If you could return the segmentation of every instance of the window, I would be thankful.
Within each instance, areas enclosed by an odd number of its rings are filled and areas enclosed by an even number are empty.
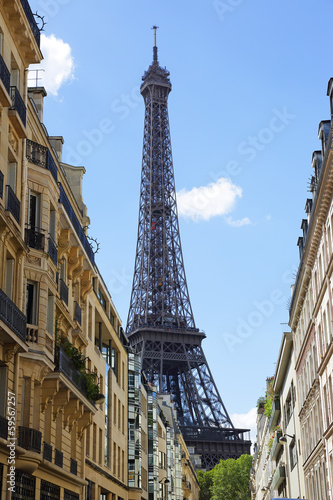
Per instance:
[[[14,62],[12,62],[11,76],[10,81],[10,85],[19,88],[19,83],[20,77],[19,70],[16,66],[15,68],[16,63]]]
[[[53,335],[54,327],[54,311],[55,297],[49,293],[48,297],[47,310],[47,332],[51,335]]]
[[[38,301],[37,298],[38,286],[36,282],[28,281],[26,287],[26,310],[27,324],[34,325],[38,324],[37,323],[37,305]]]
[[[28,223],[30,227],[30,228],[34,229],[36,228],[40,228],[40,210],[41,202],[40,195],[33,193],[30,192],[29,197],[29,214]]]
[[[10,186],[14,193],[16,193],[16,183],[17,171],[17,167],[16,163],[9,163],[8,165],[7,180],[7,184]]]
[[[49,233],[50,235],[53,239],[54,241],[56,238],[56,211],[51,209],[50,211],[49,222]]]
[[[14,274],[14,270],[15,260],[8,255],[6,260],[5,277],[5,292],[8,297],[12,300],[13,300],[13,290]]]

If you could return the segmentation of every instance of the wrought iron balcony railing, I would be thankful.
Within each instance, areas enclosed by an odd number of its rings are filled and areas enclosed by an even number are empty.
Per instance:
[[[39,48],[40,46],[40,31],[36,22],[28,1],[26,0],[21,0],[21,4],[24,10],[30,26],[36,41],[36,42]]]
[[[4,292],[0,288],[0,318],[21,340],[25,341],[26,335],[26,317]]]
[[[43,457],[44,459],[49,461],[52,462],[52,446],[44,441],[43,452]]]
[[[25,230],[25,241],[27,245],[31,248],[38,250],[44,250],[44,245],[45,237],[42,231],[44,231],[42,229],[34,227],[28,225]]]
[[[0,171],[0,198],[3,199],[3,193],[4,179],[4,175],[2,171]]]
[[[61,184],[60,185],[60,194],[59,203],[63,204],[64,208],[67,213],[80,240],[89,258],[93,265],[95,264],[95,256],[91,246],[76,215],[75,214],[71,204]]]
[[[77,302],[74,302],[74,319],[81,325],[82,318],[80,317],[82,316],[81,312],[81,308]]]
[[[10,109],[14,109],[18,114],[25,128],[26,126],[26,107],[18,90],[16,86],[11,86],[10,89],[10,94],[12,101],[12,105]]]
[[[87,389],[85,380],[80,371],[76,367],[71,359],[67,355],[59,345],[56,349],[55,358],[56,370],[66,375],[66,376],[80,391],[87,399]]]
[[[18,445],[27,450],[32,451],[37,453],[41,453],[41,443],[42,433],[35,429],[19,426],[19,432]]]
[[[8,94],[10,94],[10,73],[1,55],[0,56],[0,78]]]
[[[63,467],[63,452],[57,449],[55,449],[55,465],[60,466],[58,467]]]
[[[68,296],[69,296],[68,292],[68,288],[64,281],[61,278],[60,281],[60,299],[64,301],[67,306],[68,304]]]
[[[1,416],[0,417],[0,437],[7,440],[8,438],[8,420],[5,418]]]
[[[57,166],[48,148],[33,141],[27,139],[26,144],[26,156],[29,161],[34,164],[46,169],[50,171],[56,182],[57,180]]]
[[[6,210],[8,210],[13,216],[18,223],[19,223],[20,217],[20,206],[21,204],[11,187],[12,186],[6,185],[7,191],[7,197]]]
[[[48,242],[48,253],[54,263],[57,265],[58,259],[58,251],[57,246],[52,236],[49,233]]]

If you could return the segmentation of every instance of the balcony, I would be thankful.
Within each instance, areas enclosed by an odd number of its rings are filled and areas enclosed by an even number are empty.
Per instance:
[[[81,242],[92,264],[95,265],[95,256],[91,246],[76,215],[75,214],[71,204],[61,184],[60,185],[60,194],[59,201],[63,206]]]
[[[28,21],[33,34],[37,44],[39,48],[40,46],[40,32],[29,4],[27,0],[21,0],[21,4],[23,8]]]
[[[19,430],[18,445],[23,448],[29,451],[32,451],[37,453],[41,453],[41,443],[42,433],[39,431],[31,428],[19,426]]]
[[[69,294],[68,292],[68,288],[63,279],[60,279],[60,299],[64,301],[67,306],[68,306],[68,298]]]
[[[283,445],[279,443],[279,440],[282,436],[282,432],[280,431],[276,431],[275,434],[271,450],[270,455],[270,459],[274,461],[278,453],[282,446]]]
[[[1,55],[0,56],[0,101],[3,105],[4,107],[8,107],[11,105],[10,90],[10,73]]]
[[[74,302],[74,319],[81,325],[82,318],[81,317],[81,308],[77,302]]]
[[[48,242],[48,254],[55,265],[57,265],[58,259],[58,251],[57,246],[54,240],[50,234],[49,233]],[[67,304],[68,302],[68,297],[67,299]]]
[[[25,241],[27,245],[31,248],[38,250],[44,250],[44,246],[45,238],[44,234],[42,233],[42,229],[34,227],[28,225],[25,230]]]
[[[3,193],[4,179],[4,175],[2,171],[0,171],[0,198],[3,199]]]
[[[56,368],[55,370],[60,372],[64,374],[75,386],[88,400],[87,389],[85,380],[82,375],[82,374],[76,367],[71,359],[67,355],[59,345],[56,349],[56,353],[55,360]]]
[[[281,484],[285,481],[286,477],[286,475],[285,466],[278,466],[275,473],[273,477],[271,488],[273,490],[274,490],[278,489]]]
[[[11,187],[8,185],[6,186],[7,190],[7,197],[6,210],[9,211],[17,222],[19,225],[20,219],[20,206],[21,204]]]
[[[26,149],[26,156],[29,161],[30,162],[43,168],[49,170],[56,182],[57,180],[57,166],[48,148],[30,140],[27,140]]]
[[[5,418],[1,416],[0,417],[0,438],[2,438],[6,440],[8,439],[8,420]]]
[[[26,138],[26,107],[18,90],[16,86],[10,86],[10,94],[12,102],[12,106],[9,109],[9,115],[10,117],[16,132],[19,138]]]
[[[22,341],[25,341],[26,335],[26,317],[18,308],[0,288],[0,320],[4,322]],[[2,342],[6,342],[12,343],[14,339],[10,336],[6,335],[4,331],[0,329],[0,339]]]
[[[281,412],[280,401],[279,399],[274,399],[273,403],[272,404],[271,414],[269,422],[269,431],[270,431],[276,426]]]

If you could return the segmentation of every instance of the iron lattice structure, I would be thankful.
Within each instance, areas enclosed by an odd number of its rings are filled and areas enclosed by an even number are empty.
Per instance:
[[[167,102],[171,87],[169,72],[158,64],[155,29],[155,45],[153,51],[153,62],[143,76],[141,91],[145,104],[144,134],[137,247],[132,291],[127,326],[127,334],[133,348],[141,357],[142,367],[150,383],[156,386],[159,392],[172,394],[182,432],[187,444],[195,447],[195,452],[201,456],[203,468],[211,468],[222,458],[235,458],[250,451],[250,441],[243,438],[245,430],[235,429],[220,396],[207,363],[201,344],[205,334],[196,328],[188,292],[182,253],[178,219]]]

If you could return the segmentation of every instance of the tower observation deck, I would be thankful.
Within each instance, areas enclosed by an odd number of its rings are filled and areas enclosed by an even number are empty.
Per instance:
[[[183,260],[178,219],[167,101],[172,88],[167,69],[159,66],[156,42],[156,27],[154,27],[153,61],[142,77],[143,82],[140,89],[145,105],[144,130],[138,232],[133,283],[126,331],[131,345],[141,358],[142,368],[151,384],[157,387],[158,392],[171,394],[176,408],[181,431],[188,446],[194,447],[195,453],[201,456],[201,468],[210,469],[222,459],[236,458],[245,453],[250,453],[250,443],[248,430],[234,428],[214,381],[201,345],[206,335],[196,327],[189,297]]]

